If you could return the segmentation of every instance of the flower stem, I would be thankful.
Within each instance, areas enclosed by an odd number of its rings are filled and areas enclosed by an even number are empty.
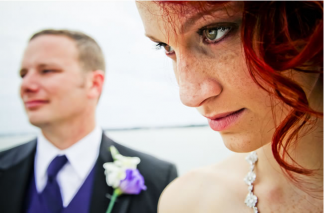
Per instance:
[[[115,189],[111,198],[111,201],[110,202],[107,210],[106,213],[111,213],[112,210],[116,200],[118,196],[122,194],[121,190],[117,189]]]

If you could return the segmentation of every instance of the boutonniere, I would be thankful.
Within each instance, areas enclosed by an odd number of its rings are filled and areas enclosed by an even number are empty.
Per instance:
[[[139,194],[142,190],[146,190],[146,186],[144,184],[144,178],[136,167],[140,162],[140,158],[136,157],[128,157],[121,155],[115,147],[111,145],[110,149],[114,162],[103,163],[104,170],[105,168],[106,181],[108,185],[114,188],[114,191],[106,213],[111,213],[117,197],[123,194]]]

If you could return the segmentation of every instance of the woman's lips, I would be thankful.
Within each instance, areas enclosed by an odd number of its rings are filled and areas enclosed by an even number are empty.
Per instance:
[[[214,118],[208,118],[209,124],[211,128],[212,129],[216,131],[220,131],[224,130],[232,124],[236,122],[243,113],[245,109],[244,108],[237,111],[225,113],[223,113],[213,117]]]
[[[30,109],[34,109],[39,107],[47,103],[48,103],[48,101],[40,100],[32,100],[34,101],[29,101],[25,102],[25,104],[26,108]]]

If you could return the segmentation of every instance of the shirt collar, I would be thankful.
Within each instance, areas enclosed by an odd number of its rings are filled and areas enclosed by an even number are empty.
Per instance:
[[[46,178],[46,171],[49,165],[54,158],[58,155],[66,155],[68,162],[72,167],[77,174],[81,179],[85,179],[95,164],[99,154],[99,149],[102,137],[102,130],[97,125],[94,130],[86,136],[76,143],[67,149],[61,150],[56,147],[46,139],[42,133],[38,137],[37,149],[35,162],[36,164],[36,174],[38,179]]]

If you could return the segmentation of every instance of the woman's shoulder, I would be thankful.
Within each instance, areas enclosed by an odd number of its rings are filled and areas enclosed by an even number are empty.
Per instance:
[[[212,212],[236,212],[234,211],[229,211],[229,208],[234,208],[233,203],[238,203],[237,199],[242,197],[241,192],[247,190],[245,185],[241,176],[241,171],[236,170],[236,168],[242,168],[240,158],[237,154],[217,164],[193,170],[173,181],[164,191],[159,202],[159,213],[180,213],[184,212],[189,213],[199,213],[203,212],[207,213]],[[243,204],[243,199],[238,202]]]

